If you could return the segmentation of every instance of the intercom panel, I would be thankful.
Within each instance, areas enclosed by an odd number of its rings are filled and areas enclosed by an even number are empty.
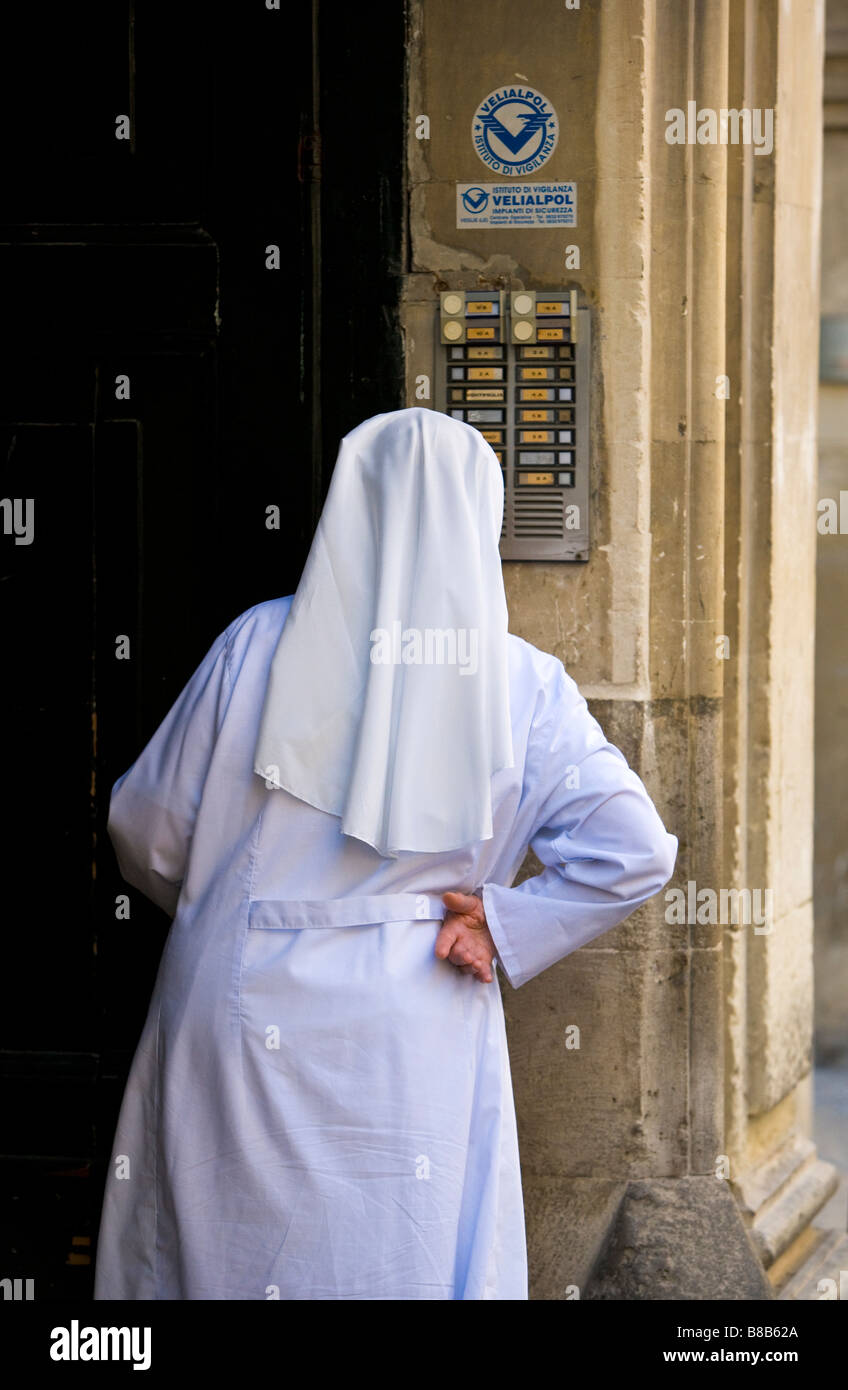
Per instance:
[[[590,320],[588,308],[578,306],[576,291],[554,289],[541,291],[443,291],[440,296],[435,402],[436,408],[479,429],[499,459],[504,479],[505,505],[500,550],[504,560],[587,561],[589,554],[589,492],[588,399]]]

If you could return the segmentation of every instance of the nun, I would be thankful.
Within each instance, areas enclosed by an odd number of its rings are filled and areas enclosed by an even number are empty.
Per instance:
[[[498,974],[515,989],[619,923],[670,880],[677,849],[638,776],[604,734],[559,660],[510,633],[499,551],[504,488],[497,457],[475,428],[425,408],[407,408],[369,418],[345,437],[296,594],[257,604],[221,633],[145,749],[112,789],[108,827],[123,878],[173,918],[121,1106],[104,1195],[94,1285],[97,1300],[525,1300],[528,1296],[525,1234],[515,1112]],[[537,876],[511,886],[530,847],[544,866]]]

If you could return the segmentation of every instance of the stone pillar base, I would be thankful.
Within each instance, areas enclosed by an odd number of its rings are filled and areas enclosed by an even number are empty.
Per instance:
[[[709,1175],[635,1181],[527,1177],[524,1186],[531,1271],[530,1300],[611,1300],[634,1301],[665,1300],[772,1300],[776,1296],[759,1260],[729,1185]]]
[[[755,1250],[765,1268],[769,1269],[810,1226],[812,1220],[836,1189],[839,1175],[833,1165],[818,1158],[814,1143],[804,1135],[792,1135],[776,1154],[733,1185],[743,1219],[749,1227]]]

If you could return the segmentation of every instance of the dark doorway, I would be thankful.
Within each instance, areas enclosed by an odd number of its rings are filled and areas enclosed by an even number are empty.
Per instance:
[[[0,1276],[34,1278],[37,1300],[89,1296],[102,1183],[123,1086],[147,1006],[169,921],[120,880],[105,827],[111,785],[139,752],[218,633],[242,610],[296,587],[341,435],[364,417],[404,404],[398,298],[404,264],[405,14],[397,0],[369,5],[368,25],[345,23],[338,6],[290,0],[279,7],[179,8],[152,0],[95,0],[83,7],[20,7],[0,49],[4,210],[0,234],[4,359],[0,396],[2,618],[6,640],[5,982],[0,1083],[4,1213]],[[116,897],[129,894],[130,918],[116,920]],[[268,528],[268,508],[279,508],[279,528]]]

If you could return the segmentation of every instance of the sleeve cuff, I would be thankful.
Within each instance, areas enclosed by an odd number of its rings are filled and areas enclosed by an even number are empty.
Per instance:
[[[497,962],[512,987],[517,989],[521,982],[519,962],[512,948],[494,905],[491,885],[486,884],[474,891],[482,898],[488,928],[497,948]]]

